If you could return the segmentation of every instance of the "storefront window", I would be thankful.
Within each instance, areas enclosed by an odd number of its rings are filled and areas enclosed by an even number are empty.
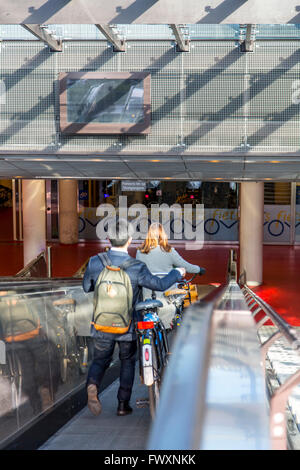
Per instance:
[[[274,182],[264,183],[264,241],[274,243],[290,243],[291,210],[291,183]]]
[[[96,214],[98,205],[106,203],[118,207],[120,196],[127,196],[127,207],[137,204],[143,204],[148,208],[148,223],[151,223],[150,210],[152,204],[166,204],[170,206],[177,203],[183,208],[184,204],[190,204],[195,208],[197,204],[204,204],[204,241],[238,241],[238,183],[188,181],[130,181],[109,180],[105,181],[79,181],[79,239],[97,239],[96,227],[100,219]],[[172,232],[174,225],[171,220],[170,229],[170,239],[178,238]]]

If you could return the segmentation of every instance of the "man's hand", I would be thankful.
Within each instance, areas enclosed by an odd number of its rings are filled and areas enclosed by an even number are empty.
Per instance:
[[[183,279],[184,276],[185,278],[186,272],[185,268],[174,268],[177,269],[181,274]]]

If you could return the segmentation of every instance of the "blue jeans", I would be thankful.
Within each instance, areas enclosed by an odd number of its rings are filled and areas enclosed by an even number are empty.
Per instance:
[[[117,396],[118,400],[123,401],[129,401],[131,396],[134,380],[137,345],[136,341],[117,341],[108,337],[106,338],[94,338],[94,357],[88,373],[87,381],[87,385],[92,384],[96,384],[99,393],[100,384],[106,370],[110,365],[116,343],[118,343],[119,349],[119,358],[121,363],[120,376],[120,384]]]

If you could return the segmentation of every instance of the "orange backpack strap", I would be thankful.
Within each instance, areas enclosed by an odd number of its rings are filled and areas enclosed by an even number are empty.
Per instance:
[[[120,271],[120,267],[114,267],[107,265],[106,264],[106,268],[112,271]]]

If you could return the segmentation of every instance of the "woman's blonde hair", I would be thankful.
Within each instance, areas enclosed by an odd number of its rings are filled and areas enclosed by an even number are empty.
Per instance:
[[[145,240],[139,249],[143,253],[147,254],[154,248],[158,246],[165,252],[170,252],[172,248],[168,242],[168,238],[162,224],[158,223],[152,223],[150,226]]]

